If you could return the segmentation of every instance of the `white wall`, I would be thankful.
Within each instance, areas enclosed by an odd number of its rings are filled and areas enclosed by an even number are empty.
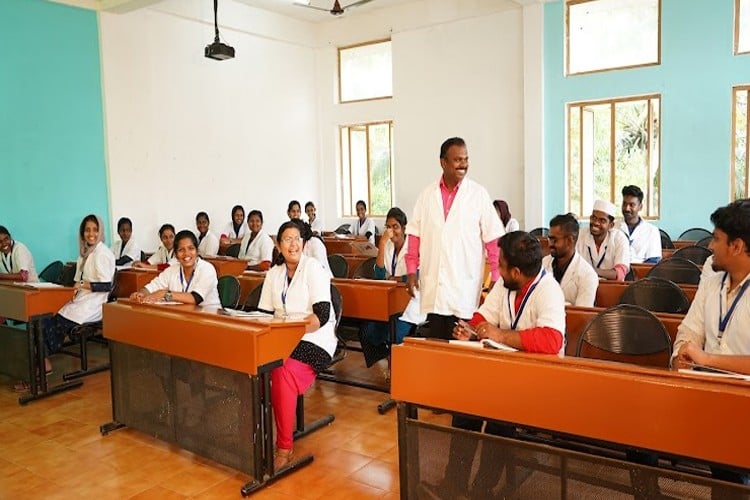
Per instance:
[[[338,125],[386,119],[394,119],[395,203],[410,214],[419,191],[441,174],[438,156],[441,142],[450,136],[461,136],[467,141],[470,158],[470,176],[486,186],[492,197],[506,199],[523,227],[524,195],[523,151],[524,146],[523,39],[523,12],[519,5],[509,1],[425,0],[376,11],[368,15],[339,19],[322,26],[317,61],[319,96],[321,177],[327,226],[335,227],[339,221],[340,203],[337,179],[339,164],[337,129]],[[393,99],[340,105],[336,101],[336,46],[392,37],[394,93]]]
[[[203,209],[211,216],[213,230],[218,232],[229,219],[231,207],[237,203],[264,211],[266,230],[274,233],[285,217],[287,203],[293,196],[302,200],[316,197],[319,191],[319,173],[314,40],[313,26],[227,0],[220,1],[219,16],[222,39],[236,49],[237,59],[218,62],[203,57],[203,47],[213,40],[212,2],[197,0],[174,0],[125,14],[100,13],[101,48],[112,222],[125,215],[134,220],[134,235],[145,250],[157,248],[157,228],[164,222],[172,222],[177,229],[194,228],[194,214]]]

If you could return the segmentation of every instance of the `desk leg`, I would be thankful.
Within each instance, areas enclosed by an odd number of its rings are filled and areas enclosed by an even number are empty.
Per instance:
[[[300,395],[298,399],[296,411],[296,429],[293,434],[293,439],[296,440],[305,436],[328,425],[334,421],[335,417],[333,414],[326,415],[308,424],[305,423],[304,412],[304,395]]]
[[[392,347],[396,342],[396,325],[397,315],[390,316],[389,323],[390,337],[391,343],[387,360],[389,373],[388,384],[388,388],[390,393],[390,380],[391,358],[391,353]],[[386,413],[389,410],[395,407],[396,403],[392,398],[389,398],[377,406],[378,413],[382,415]]]

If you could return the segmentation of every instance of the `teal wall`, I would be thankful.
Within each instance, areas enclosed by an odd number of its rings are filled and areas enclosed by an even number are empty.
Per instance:
[[[730,163],[732,86],[750,83],[750,55],[733,56],[733,16],[734,0],[662,0],[661,65],[627,70],[619,70],[568,77],[564,77],[564,5],[562,1],[546,4],[544,14],[544,88],[545,216],[547,220],[565,210],[565,106],[567,102],[642,94],[660,93],[662,97],[661,219],[656,223],[675,237],[686,228],[697,226],[712,228],[708,217],[714,209],[730,201]]]
[[[1,0],[0,5],[0,45],[3,49],[0,65],[0,219],[16,239],[25,243],[32,251],[38,272],[53,259],[70,260],[77,256],[77,232],[81,219],[88,213],[97,213],[105,222],[109,220],[104,145],[103,119],[97,14],[91,11],[39,0]]]

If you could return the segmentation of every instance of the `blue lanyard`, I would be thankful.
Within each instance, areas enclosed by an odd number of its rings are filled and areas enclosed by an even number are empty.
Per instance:
[[[541,274],[538,280],[530,286],[523,298],[521,303],[517,314],[514,319],[513,310],[511,307],[510,292],[508,293],[507,298],[509,316],[511,320],[511,330],[516,330],[520,317],[521,317],[526,304],[529,298],[539,283],[544,277],[546,273],[546,270],[542,270]]]
[[[721,341],[722,336],[740,299],[743,295],[750,284],[750,280],[746,280],[738,292],[725,316],[723,314],[722,300],[720,294],[719,301],[720,310],[719,313],[718,340]],[[727,276],[727,272],[722,279],[721,290],[723,290]]]
[[[174,255],[174,249],[173,249],[170,251],[165,248],[167,247],[164,247],[165,257],[165,263],[169,263],[169,261]]]
[[[397,256],[397,252],[394,246],[394,252],[392,257],[391,268],[391,275],[392,277],[396,275]]]
[[[184,281],[183,274],[182,266],[180,266],[180,278],[181,286],[183,290],[183,292],[187,293],[191,283],[196,273],[196,269],[194,268],[191,276],[186,285]]]
[[[587,248],[592,266],[595,266],[596,269],[600,268],[600,267],[603,262],[606,255],[606,252],[608,247],[606,246],[605,245],[604,252],[601,257],[597,264],[594,264],[594,260],[593,255],[591,251],[591,247],[589,245]]]
[[[15,244],[15,242],[14,241],[11,245],[11,249],[8,255],[9,255],[9,262],[6,262],[5,254],[2,255],[2,263],[5,269],[7,274],[12,274],[13,264],[13,252]]]
[[[288,277],[288,268],[285,264],[285,269],[283,275],[283,283],[281,295],[281,299],[283,307],[284,315],[287,316],[286,300],[289,287],[291,281]]]

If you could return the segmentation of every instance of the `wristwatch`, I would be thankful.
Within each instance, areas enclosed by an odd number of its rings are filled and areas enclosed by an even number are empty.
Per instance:
[[[165,294],[164,295],[164,301],[169,302],[172,300],[172,294],[170,290],[167,290]]]

